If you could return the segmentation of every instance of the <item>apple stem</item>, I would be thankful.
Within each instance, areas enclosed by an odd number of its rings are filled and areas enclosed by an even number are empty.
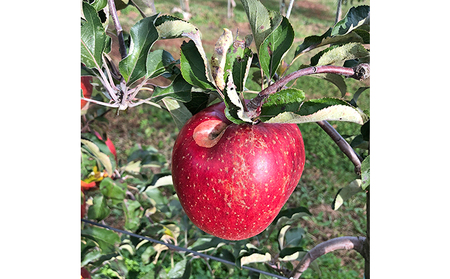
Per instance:
[[[123,36],[123,30],[119,21],[116,8],[114,1],[115,0],[108,0],[108,5],[110,9],[110,13],[114,23],[118,38],[119,44],[119,49],[121,56],[122,60],[123,59],[127,56],[126,48]]]
[[[253,99],[248,102],[247,107],[251,115],[256,117],[259,116],[261,107],[267,97],[271,94],[275,93],[289,82],[303,76],[315,74],[327,73],[331,73],[341,75],[359,80],[367,79],[370,75],[370,67],[368,63],[359,64],[353,68],[329,65],[323,66],[314,66],[298,70],[287,75],[277,81],[261,91]]]
[[[342,249],[349,250],[354,249],[364,257],[365,256],[364,245],[367,237],[344,236],[328,240],[319,244],[313,248],[304,256],[300,262],[294,269],[289,276],[296,279],[299,278],[302,274],[309,266],[314,260],[321,256],[333,251]]]
[[[332,125],[327,122],[328,121],[322,120],[324,121],[320,121],[316,122],[332,139],[338,146],[343,153],[349,158],[354,165],[355,167],[355,172],[357,175],[361,175],[361,163],[363,160],[353,149],[347,141],[334,129]]]

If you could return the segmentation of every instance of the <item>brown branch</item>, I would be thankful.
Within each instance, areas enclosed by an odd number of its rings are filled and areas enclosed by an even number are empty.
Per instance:
[[[313,248],[305,255],[297,266],[293,270],[290,275],[291,278],[298,279],[314,260],[321,256],[333,251],[342,249],[349,250],[354,249],[364,257],[365,256],[364,249],[364,243],[366,239],[365,237],[344,236],[328,240],[318,245]]]
[[[265,99],[271,94],[275,93],[289,82],[303,76],[315,74],[326,73],[331,73],[341,75],[359,80],[361,80],[369,77],[370,73],[370,68],[369,64],[363,63],[353,68],[343,67],[330,65],[304,68],[289,74],[280,79],[263,90],[256,96],[247,104],[248,114],[252,119],[259,116],[261,107]]]
[[[320,121],[316,122],[332,139],[338,146],[343,153],[349,158],[354,165],[355,167],[355,173],[358,175],[362,174],[361,173],[361,163],[363,159],[357,154],[346,140],[342,138],[342,137],[327,121],[323,120],[324,121]]]
[[[125,42],[123,36],[123,30],[119,21],[116,8],[114,1],[115,0],[107,0],[108,4],[112,18],[114,23],[118,38],[119,44],[119,49],[121,56],[122,59],[126,57],[127,56]]]

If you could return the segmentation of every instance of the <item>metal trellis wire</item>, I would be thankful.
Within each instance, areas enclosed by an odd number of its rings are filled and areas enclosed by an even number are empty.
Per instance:
[[[200,257],[209,259],[221,262],[230,265],[235,266],[237,265],[233,262],[217,257],[201,253],[193,250],[178,246],[167,243],[144,236],[143,236],[123,230],[115,228],[85,219],[81,219],[82,222],[96,226],[104,228],[120,233],[135,237],[140,239],[147,240],[151,242],[167,246],[170,249],[180,251],[187,252]],[[290,278],[275,274],[274,274],[261,270],[244,265],[240,267],[245,269],[262,274],[282,279],[292,279],[292,277]]]

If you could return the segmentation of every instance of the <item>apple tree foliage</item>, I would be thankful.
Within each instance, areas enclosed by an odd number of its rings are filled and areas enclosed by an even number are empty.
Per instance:
[[[139,105],[152,105],[169,112],[180,129],[190,117],[216,100],[225,101],[227,118],[235,123],[264,121],[270,123],[298,123],[317,122],[334,140],[355,165],[355,170],[360,177],[337,192],[332,207],[337,210],[346,199],[361,191],[366,192],[369,200],[370,170],[369,154],[362,157],[351,148],[368,150],[370,125],[368,112],[358,106],[358,98],[368,87],[360,87],[348,100],[346,78],[363,79],[369,76],[370,6],[353,6],[342,19],[322,34],[307,37],[298,45],[294,45],[295,29],[286,18],[276,11],[268,10],[259,0],[241,0],[251,27],[252,34],[235,34],[227,28],[218,37],[212,57],[208,57],[203,47],[201,30],[192,24],[171,15],[156,14],[142,17],[130,30],[129,34],[123,31],[116,12],[127,5],[124,1],[91,0],[81,2],[81,76],[93,76],[99,92],[90,98],[81,97],[91,104],[82,108],[83,126],[81,133],[81,185],[96,185],[84,190],[90,192],[89,206],[84,218],[113,226],[119,224],[126,231],[213,256],[234,263],[239,267],[248,266],[285,277],[300,276],[295,263],[312,255],[302,246],[303,230],[292,225],[300,218],[311,214],[305,207],[283,209],[272,224],[257,237],[258,245],[252,240],[228,241],[206,234],[194,226],[184,213],[173,189],[171,174],[163,156],[154,148],[136,145],[125,162],[115,160],[115,156],[104,140],[95,135],[96,130],[106,139],[108,122],[104,116],[110,111],[117,114]],[[82,223],[81,240],[81,266],[90,271],[92,278],[189,278],[198,261],[205,261],[210,269],[213,264],[190,253],[100,227]],[[291,87],[295,80],[306,74],[329,81],[337,87],[342,95],[334,98],[307,99],[304,91]],[[361,132],[348,144],[326,121],[347,121],[361,125]],[[176,60],[169,51],[152,48],[157,40],[169,40],[174,38],[185,38],[180,47],[180,59]],[[248,98],[246,83],[250,79],[259,83],[261,90],[250,97],[251,101],[245,105],[244,98]],[[112,36],[118,37],[121,60],[116,64],[111,58]],[[232,266],[214,264],[216,275],[226,277],[236,272]],[[309,64],[293,69],[294,62],[305,53],[313,53]],[[368,264],[369,238],[367,234],[362,253]],[[158,86],[150,81],[155,78],[166,79],[168,86]],[[296,52],[292,61],[286,61],[286,53],[294,47]],[[140,1],[129,1],[128,5],[135,5],[139,9]],[[259,278],[270,278],[261,273]],[[259,273],[251,272],[257,279]],[[82,192],[82,203],[86,197]],[[110,20],[115,28],[111,30]]]

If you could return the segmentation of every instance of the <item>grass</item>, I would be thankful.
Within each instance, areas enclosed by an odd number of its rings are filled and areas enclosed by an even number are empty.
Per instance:
[[[366,230],[365,219],[365,197],[363,193],[358,194],[351,200],[344,203],[339,210],[333,211],[330,206],[338,189],[345,186],[357,177],[354,173],[354,167],[337,146],[315,122],[299,125],[304,138],[306,153],[305,169],[299,185],[290,198],[286,207],[306,206],[314,215],[301,221],[300,226],[307,232],[306,242],[308,248],[333,237],[348,235],[364,235]],[[171,152],[178,130],[167,112],[148,105],[143,105],[117,117],[108,116],[112,124],[110,137],[114,139],[120,160],[126,160],[128,150],[137,144],[145,146],[153,146],[163,154],[169,163]],[[199,0],[190,2],[192,17],[190,21],[202,31],[205,50],[210,56],[215,42],[222,32],[222,28],[226,27],[234,32],[238,28],[244,37],[250,30],[242,5],[238,0],[233,19],[226,19],[226,0],[212,1]],[[317,1],[296,1],[290,19],[296,33],[294,45],[286,57],[288,62],[292,57],[296,46],[302,42],[305,36],[323,34],[334,22],[335,0],[321,0]],[[360,254],[346,251],[332,253],[320,258],[316,261],[321,268],[323,278],[362,278],[364,262]],[[307,98],[330,97],[340,97],[340,93],[335,86],[323,80],[311,77],[303,77],[296,82],[295,86],[305,91]],[[139,19],[133,6],[121,11],[121,16],[127,22],[123,24],[124,30],[129,30],[133,22]],[[355,134],[361,128],[357,124],[337,122],[332,124],[343,135]],[[155,1],[156,10],[162,13],[169,13],[173,7],[179,6],[179,0]],[[154,48],[163,47],[177,57],[181,40],[171,44],[167,41],[160,45],[156,44]],[[361,95],[358,104],[364,109],[370,109],[370,89]],[[361,86],[368,86],[368,83],[349,81],[347,91],[353,93]],[[279,1],[262,1],[268,8],[278,10]],[[304,63],[309,63],[309,57],[305,55],[299,58],[292,70]],[[319,278],[315,271],[309,270],[301,278]],[[343,6],[343,16],[351,6]],[[369,4],[369,1],[360,1],[358,5]]]

